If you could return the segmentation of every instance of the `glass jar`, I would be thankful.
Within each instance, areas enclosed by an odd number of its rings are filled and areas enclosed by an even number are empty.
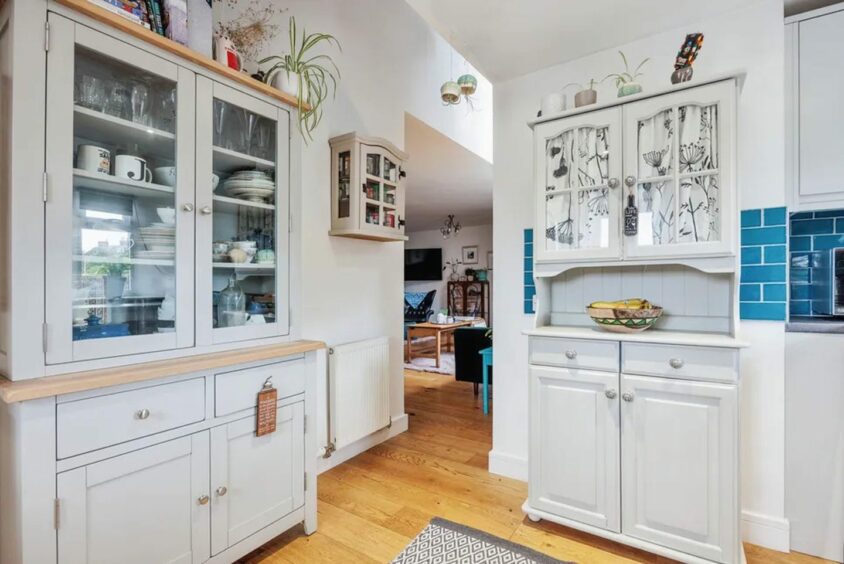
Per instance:
[[[236,274],[232,274],[229,280],[227,287],[222,290],[219,297],[218,306],[218,327],[230,327],[241,326],[245,324],[247,319],[245,308],[246,304],[246,297],[237,280]]]

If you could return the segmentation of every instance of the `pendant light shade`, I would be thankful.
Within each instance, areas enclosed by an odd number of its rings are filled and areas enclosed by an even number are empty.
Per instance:
[[[442,86],[440,90],[443,103],[450,105],[458,104],[460,100],[461,90],[460,86],[455,81],[447,81]]]
[[[460,88],[461,94],[467,96],[471,96],[476,92],[478,83],[477,79],[474,75],[470,74],[464,74],[458,78],[457,82]]]

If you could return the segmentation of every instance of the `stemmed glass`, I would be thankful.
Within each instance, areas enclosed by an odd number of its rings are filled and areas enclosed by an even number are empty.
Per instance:
[[[227,114],[227,104],[220,100],[215,99],[213,103],[214,121],[214,135],[213,144],[219,147],[224,146],[223,137],[223,130],[224,120]]]
[[[149,89],[146,85],[139,83],[135,83],[132,87],[131,97],[132,113],[132,122],[148,125],[149,119]]]
[[[255,134],[256,128],[259,122],[259,116],[251,112],[245,112],[246,116],[245,123],[246,127],[245,134],[245,152],[250,155],[256,156],[252,154],[252,149],[253,135]]]

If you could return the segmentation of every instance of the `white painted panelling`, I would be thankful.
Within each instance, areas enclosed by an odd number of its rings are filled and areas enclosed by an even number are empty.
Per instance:
[[[551,323],[557,325],[593,326],[584,308],[593,301],[609,301],[626,298],[641,297],[665,308],[658,326],[662,329],[683,331],[730,332],[731,274],[709,274],[684,266],[621,266],[616,267],[574,269],[557,276],[551,284]]]
[[[329,427],[335,448],[339,449],[388,426],[391,422],[389,394],[390,390],[389,365],[389,349],[387,336],[331,347],[329,358],[329,406]]]

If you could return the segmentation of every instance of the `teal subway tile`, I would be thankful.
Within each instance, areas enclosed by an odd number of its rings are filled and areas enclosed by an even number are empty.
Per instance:
[[[533,229],[524,229],[524,242],[527,243],[532,243],[533,241]]]
[[[790,215],[790,219],[794,220],[795,219],[811,219],[816,215],[812,212],[796,212],[798,213],[793,213]]]
[[[778,245],[774,246],[768,246],[764,247],[764,262],[767,264],[782,264],[787,262],[786,257],[786,247],[783,245]]]
[[[524,313],[527,314],[534,314],[535,312],[533,308],[533,305],[532,300],[524,300],[523,305],[524,303]]]
[[[531,257],[525,257],[523,264],[524,270],[526,272],[532,272],[533,270],[533,258]]]
[[[833,234],[835,230],[834,220],[829,218],[824,219],[817,219],[792,221],[791,226],[791,234],[795,236],[808,235]]]
[[[767,208],[763,210],[764,218],[764,226],[779,226],[786,225],[786,207],[777,207],[775,208]]]
[[[741,246],[779,244],[784,244],[786,241],[786,230],[784,226],[779,227],[747,228],[741,229]]]
[[[524,273],[524,285],[534,285],[534,283],[533,272],[529,271]]]
[[[806,300],[810,299],[811,295],[811,285],[807,284],[797,283],[791,283],[791,300]]]
[[[839,247],[844,247],[844,235],[825,235],[823,236],[817,236],[813,238],[813,249],[817,251],[826,250]]]
[[[835,233],[839,234],[844,233],[844,218],[837,218],[836,221],[835,229]]]
[[[762,210],[758,209],[754,209],[750,210],[745,210],[741,211],[741,228],[750,227],[758,227],[762,225]]]
[[[790,273],[790,282],[801,282],[807,284],[811,282],[810,269],[806,268],[791,268]]]
[[[763,265],[761,266],[742,266],[741,271],[741,282],[746,283],[759,282],[757,283],[772,282],[785,282],[786,278],[785,265]]]
[[[790,252],[801,251],[812,251],[812,237],[791,237],[789,241]]]
[[[761,301],[761,284],[740,284],[740,302],[756,302]]]
[[[789,310],[791,315],[811,315],[811,302],[802,300],[798,301],[793,299],[790,303]]]
[[[763,301],[768,302],[783,302],[787,301],[787,296],[788,296],[786,284],[763,284]]]
[[[762,247],[757,246],[755,247],[741,247],[741,264],[744,265],[761,264],[762,260]]]
[[[536,293],[536,288],[533,286],[525,286],[524,289],[524,299],[527,300],[531,300]]]
[[[757,320],[785,321],[786,303],[749,302],[740,303],[740,319]]]
[[[814,218],[825,218],[844,217],[844,209],[838,209],[834,210],[818,211],[814,212]]]
[[[525,243],[524,248],[524,254],[525,258],[533,258],[533,244],[531,243]]]

